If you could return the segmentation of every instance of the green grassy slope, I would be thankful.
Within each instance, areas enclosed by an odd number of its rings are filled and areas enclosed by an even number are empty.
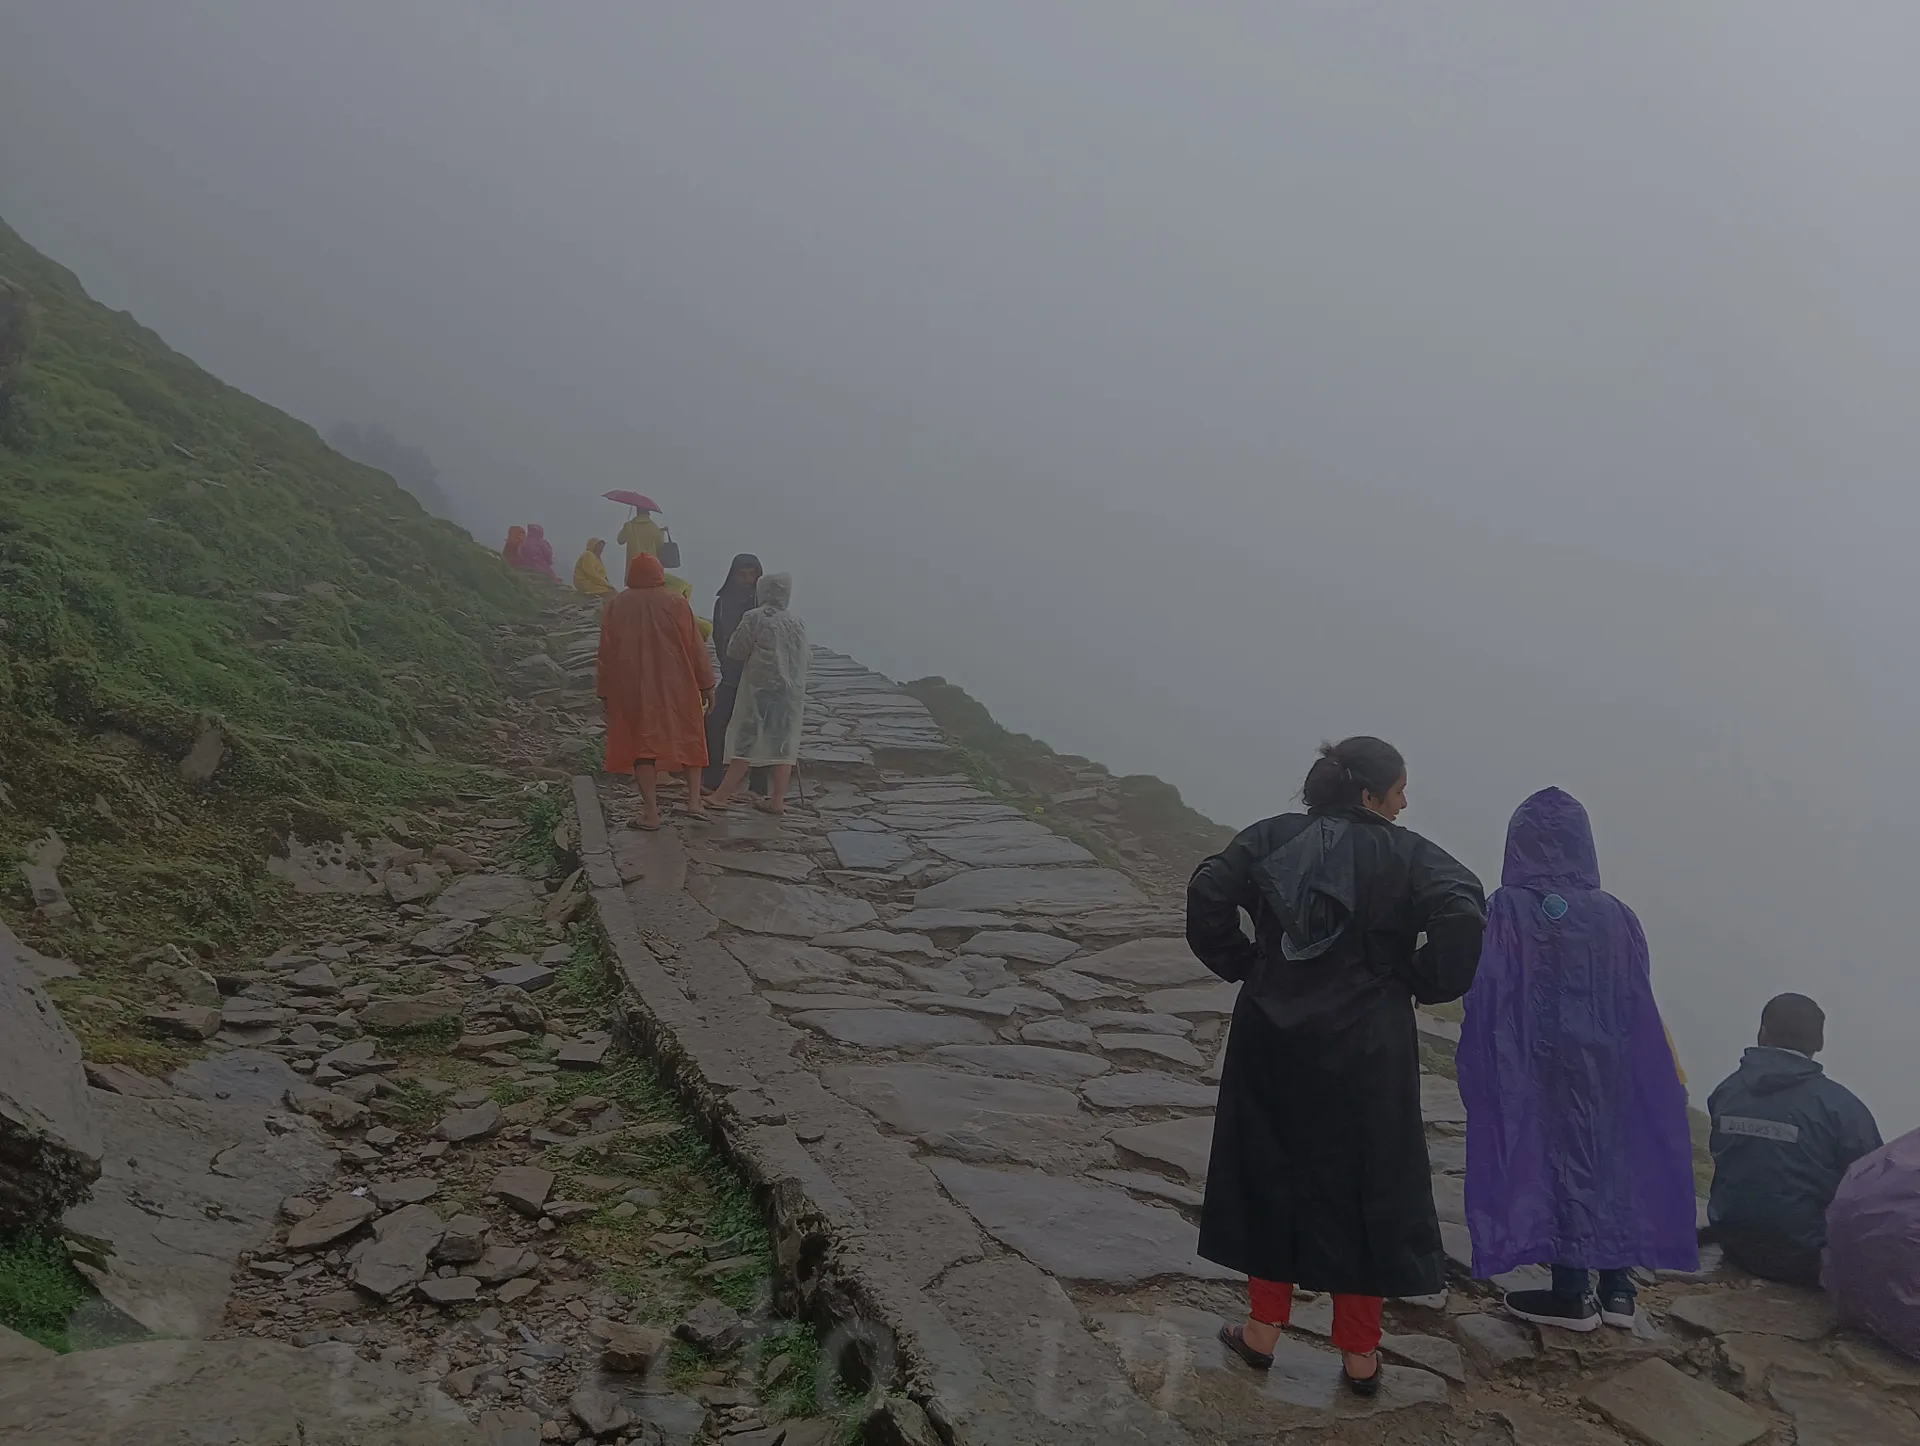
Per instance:
[[[1183,871],[1230,840],[1233,832],[1187,805],[1175,787],[1152,775],[1112,776],[1104,767],[1080,755],[1058,753],[1043,741],[1006,729],[993,718],[987,708],[958,685],[936,675],[904,683],[903,688],[925,704],[942,730],[958,743],[971,764],[994,781],[997,789],[1049,815],[1049,825],[1101,852],[1070,812],[1051,806],[1051,800],[1082,787],[1096,774],[1105,786],[1108,808],[1128,831],[1140,837],[1158,857],[1178,862]]]
[[[532,596],[497,560],[455,527],[432,518],[387,476],[332,453],[310,427],[216,380],[127,316],[93,302],[74,278],[0,223],[0,295],[31,298],[23,361],[0,356],[0,780],[0,913],[48,950],[101,960],[170,941],[209,952],[250,930],[261,898],[266,839],[293,826],[311,834],[359,822],[449,780],[421,751],[423,738],[456,753],[489,694],[492,629],[532,614]],[[15,865],[26,842],[57,826],[72,851],[62,871],[80,917],[54,932],[35,919]],[[231,737],[231,759],[207,788],[188,789],[175,768],[207,717],[218,717]]]

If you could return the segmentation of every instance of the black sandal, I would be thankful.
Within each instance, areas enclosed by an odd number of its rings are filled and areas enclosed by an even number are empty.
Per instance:
[[[1376,1350],[1370,1354],[1376,1366],[1373,1374],[1364,1378],[1355,1377],[1347,1373],[1343,1362],[1343,1375],[1348,1389],[1356,1395],[1365,1398],[1372,1398],[1378,1395],[1383,1367],[1379,1350]]]
[[[1218,1339],[1246,1364],[1258,1371],[1266,1371],[1272,1367],[1275,1358],[1270,1354],[1257,1351],[1246,1343],[1241,1325],[1223,1324],[1218,1334]]]

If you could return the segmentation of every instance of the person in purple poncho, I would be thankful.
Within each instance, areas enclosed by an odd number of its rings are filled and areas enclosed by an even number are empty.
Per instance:
[[[538,524],[529,524],[526,531],[526,537],[521,547],[516,565],[526,570],[540,572],[557,581],[557,575],[554,570],[554,554],[551,542],[545,536],[543,527]]]
[[[1480,965],[1468,996],[1457,1059],[1458,1083],[1468,1114],[1466,1204],[1475,1276],[1488,1279],[1527,1264],[1551,1264],[1553,1288],[1508,1294],[1508,1310],[1526,1321],[1585,1332],[1604,1324],[1631,1329],[1637,1305],[1630,1267],[1697,1270],[1696,1212],[1686,1092],[1653,996],[1646,938],[1633,911],[1601,888],[1590,822],[1580,802],[1551,787],[1524,800],[1510,821],[1501,885],[1491,899]],[[1601,1273],[1597,1300],[1589,1271]]]

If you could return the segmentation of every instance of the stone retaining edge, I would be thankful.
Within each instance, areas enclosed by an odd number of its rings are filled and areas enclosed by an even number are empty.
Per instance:
[[[966,1376],[980,1374],[980,1364],[933,1300],[881,1259],[861,1250],[856,1208],[779,1118],[755,1077],[739,1061],[645,945],[616,868],[594,778],[577,775],[571,783],[594,920],[617,970],[622,992],[617,1024],[627,1043],[646,1056],[704,1128],[713,1144],[759,1195],[773,1230],[777,1298],[782,1307],[808,1320],[839,1345],[837,1365],[860,1386],[902,1384],[906,1395],[922,1408],[945,1446],[969,1446],[952,1405],[968,1396]]]

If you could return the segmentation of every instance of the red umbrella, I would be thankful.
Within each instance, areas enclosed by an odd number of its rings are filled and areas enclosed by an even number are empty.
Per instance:
[[[657,513],[663,511],[653,500],[636,492],[625,490],[614,490],[603,494],[606,499],[634,507],[648,513]]]

